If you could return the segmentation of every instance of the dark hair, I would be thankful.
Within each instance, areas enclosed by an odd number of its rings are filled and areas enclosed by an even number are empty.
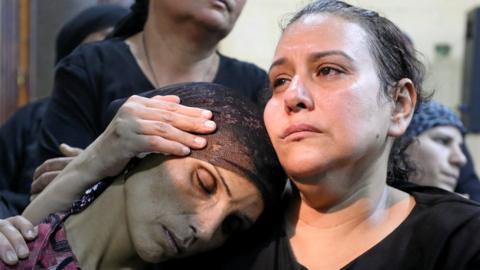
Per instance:
[[[55,62],[56,64],[62,59],[73,51],[76,47],[80,45],[87,36],[93,33],[113,26],[129,13],[127,9],[116,5],[108,4],[102,4],[90,7],[82,11],[74,17],[64,24],[57,35],[55,44],[56,56]]]
[[[305,16],[321,13],[333,14],[342,18],[359,24],[367,32],[370,52],[375,61],[377,71],[385,97],[392,98],[392,94],[390,90],[395,88],[399,80],[403,78],[408,78],[412,81],[416,88],[417,98],[417,107],[425,100],[429,98],[428,94],[424,93],[422,86],[424,79],[425,68],[421,61],[417,58],[415,50],[412,43],[404,33],[392,22],[386,18],[381,16],[376,12],[353,6],[342,1],[330,0],[316,0],[306,6],[294,15],[283,28],[285,30],[289,26],[301,18]],[[404,152],[404,148],[398,147],[398,138],[394,143],[389,159],[387,181],[400,180],[407,180],[409,175],[413,169]]]
[[[135,0],[135,2],[130,8],[130,12],[128,16],[127,16],[118,23],[112,33],[109,37],[114,37],[127,38],[139,32],[143,31],[148,16],[149,0]]]

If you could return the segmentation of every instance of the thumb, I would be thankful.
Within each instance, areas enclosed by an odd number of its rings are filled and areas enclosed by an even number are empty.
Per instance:
[[[83,150],[79,148],[73,147],[70,146],[64,143],[61,143],[59,147],[60,152],[67,157],[74,157],[79,155]]]

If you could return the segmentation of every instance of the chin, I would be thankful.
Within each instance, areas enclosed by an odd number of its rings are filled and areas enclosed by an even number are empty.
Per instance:
[[[168,259],[159,247],[156,247],[156,249],[152,249],[151,247],[141,247],[143,248],[138,248],[136,249],[137,253],[142,260],[149,263],[159,263],[167,260]]]
[[[291,152],[288,154],[283,156],[280,160],[282,166],[285,170],[289,176],[296,180],[301,181],[301,179],[306,179],[314,177],[320,174],[324,171],[329,167],[326,163],[322,162],[322,157],[318,155],[314,154],[309,155],[304,153],[302,154],[296,154]],[[281,154],[278,156],[282,156]]]

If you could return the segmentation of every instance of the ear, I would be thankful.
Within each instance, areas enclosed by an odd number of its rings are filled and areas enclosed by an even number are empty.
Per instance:
[[[408,126],[410,122],[414,112],[415,106],[417,100],[416,89],[412,81],[407,78],[402,78],[397,84],[394,90],[393,96],[394,106],[391,117],[391,123],[388,131],[388,135],[394,137],[399,137],[404,133]]]

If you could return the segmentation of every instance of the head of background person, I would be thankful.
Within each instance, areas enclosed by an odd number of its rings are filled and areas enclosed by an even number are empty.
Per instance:
[[[407,130],[403,136],[403,147],[408,160],[416,171],[411,175],[409,180],[420,185],[435,186],[453,192],[457,184],[460,172],[460,168],[466,164],[466,158],[461,147],[464,142],[465,128],[460,120],[450,109],[443,105],[434,101],[430,101],[421,105],[415,113],[411,122]]]
[[[185,0],[181,1],[169,0],[136,0],[132,6],[130,15],[121,22],[115,30],[113,35],[125,38],[142,31],[147,23],[152,25],[152,27],[168,27],[172,29],[178,29],[183,25],[189,26],[188,28],[198,32],[198,35],[212,37],[212,42],[216,43],[229,34],[240,14],[247,0]]]
[[[264,116],[266,126],[281,163],[289,176],[295,179],[304,179],[301,184],[313,186],[312,181],[331,172],[333,168],[351,168],[350,172],[358,176],[369,173],[372,165],[382,170],[397,171],[397,166],[388,161],[391,148],[395,139],[403,134],[411,119],[416,104],[420,104],[424,98],[422,87],[424,67],[416,57],[415,52],[400,29],[390,21],[375,12],[350,5],[341,1],[321,0],[310,3],[291,18],[283,29],[269,73],[272,92],[272,97],[266,105]]]
[[[186,256],[218,247],[233,233],[248,229],[259,217],[264,210],[266,215],[280,198],[286,182],[286,177],[279,163],[264,126],[261,113],[255,104],[223,86],[209,83],[185,83],[147,92],[144,96],[151,97],[158,95],[176,95],[180,97],[183,105],[203,108],[212,111],[214,120],[219,128],[212,134],[205,135],[209,143],[203,150],[193,150],[189,157],[177,157],[158,154],[151,154],[142,159],[132,160],[125,174],[125,192],[126,214],[130,235],[135,249],[142,259],[148,262],[158,262],[173,258]],[[122,103],[112,103],[110,110],[116,111]],[[90,201],[87,196],[83,201]]]
[[[118,5],[102,4],[90,7],[82,11],[63,25],[58,34],[56,40],[56,58],[55,63],[57,63],[63,58],[69,54],[78,46],[83,43],[98,41],[103,40],[112,31],[115,24],[128,14],[128,10]]]

